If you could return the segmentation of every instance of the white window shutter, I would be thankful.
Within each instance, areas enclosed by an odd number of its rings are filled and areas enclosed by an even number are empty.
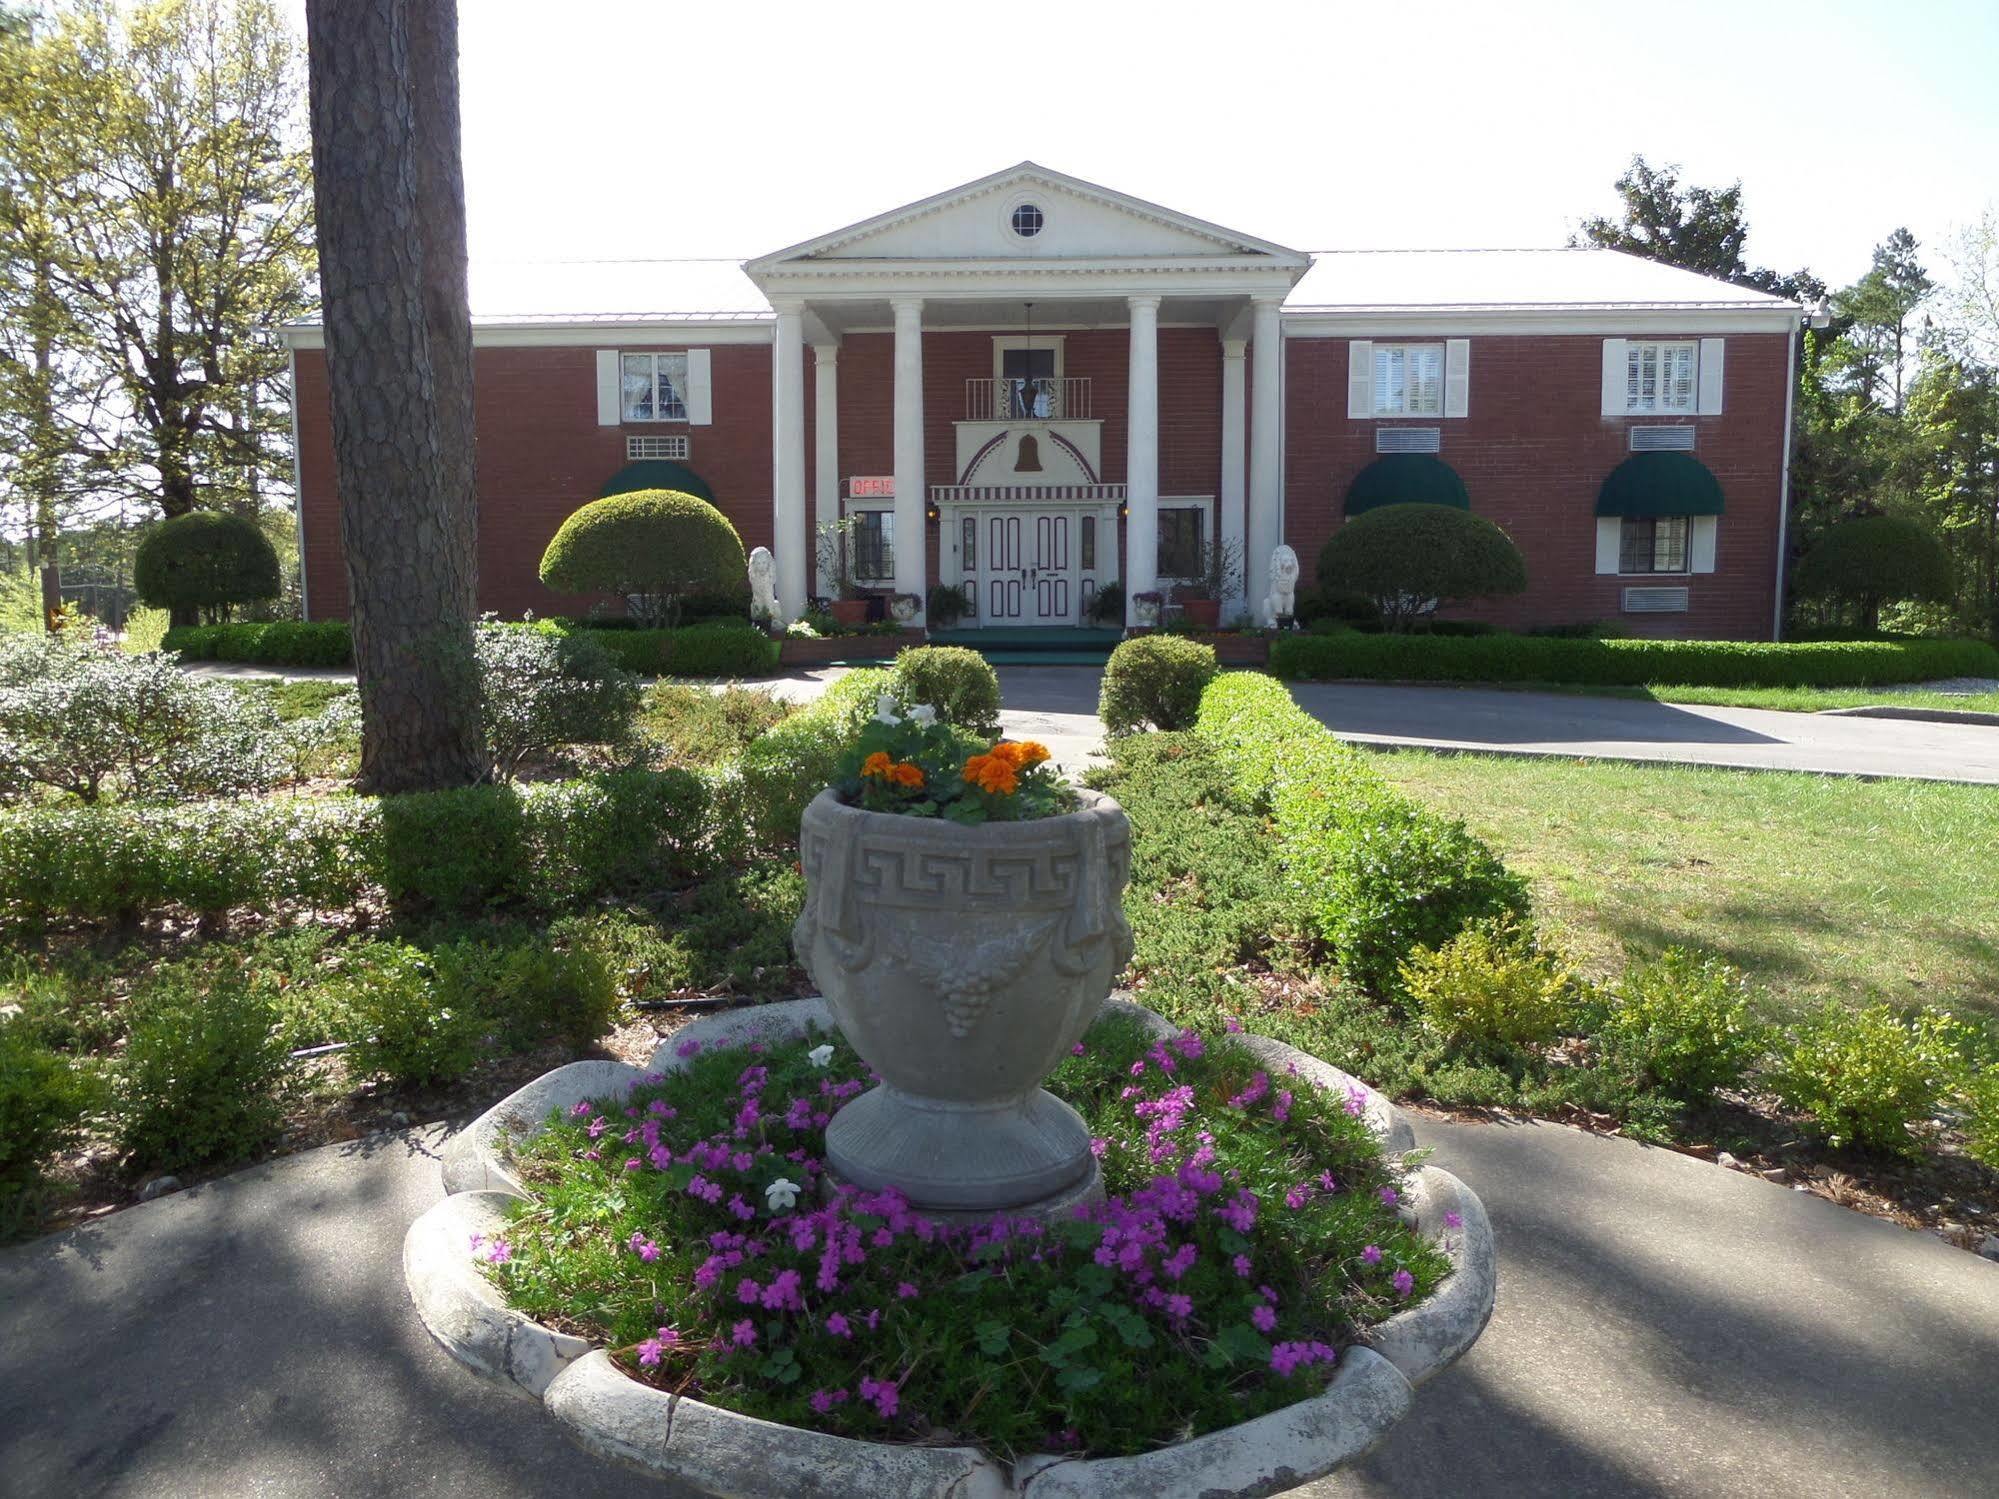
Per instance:
[[[710,349],[688,349],[687,354],[687,389],[685,395],[685,405],[690,425],[712,425],[712,390]]]
[[[1595,572],[1600,575],[1617,574],[1620,570],[1622,522],[1620,516],[1597,517]]]
[[[616,426],[622,422],[621,380],[620,352],[615,350],[598,350],[596,354],[597,418],[599,426]]]
[[[1721,338],[1705,338],[1700,340],[1698,378],[1698,414],[1703,415],[1719,415],[1723,409],[1724,351],[1725,340]]]
[[[1689,534],[1689,571],[1696,573],[1712,573],[1716,570],[1717,516],[1692,516]]]
[[[1367,340],[1349,341],[1348,415],[1350,419],[1364,419],[1373,416],[1373,343]]]
[[[1443,404],[1443,415],[1447,418],[1462,418],[1468,415],[1469,357],[1469,339],[1451,339],[1446,341]]]
[[[1629,407],[1629,380],[1627,339],[1605,339],[1603,345],[1601,392],[1601,413],[1605,416],[1621,416],[1627,414]]]

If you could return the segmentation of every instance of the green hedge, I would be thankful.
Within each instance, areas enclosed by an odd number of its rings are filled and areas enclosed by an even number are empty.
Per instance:
[[[805,805],[837,779],[839,763],[882,695],[894,695],[895,679],[888,669],[866,668],[848,672],[805,709],[789,717],[751,742],[741,758],[739,793],[749,834],[759,847],[772,848],[795,844]]]
[[[621,667],[646,675],[736,678],[767,675],[778,668],[779,643],[751,624],[715,621],[668,629],[621,629],[541,622],[539,628],[586,631]],[[275,666],[310,667],[346,667],[352,665],[351,635],[345,621],[240,623],[178,628],[167,632],[161,648],[179,653],[186,660],[239,662]]]
[[[710,787],[692,772],[632,771],[541,786],[485,786],[386,798],[268,798],[197,802],[173,806],[130,804],[42,807],[0,816],[0,913],[13,922],[126,921],[173,908],[202,914],[347,909],[374,899],[441,912],[473,912],[495,904],[554,910],[601,894],[651,891],[704,873],[711,859]]]
[[[344,667],[352,665],[351,635],[346,621],[281,621],[261,623],[235,623],[174,628],[166,632],[160,648],[177,653],[187,660],[240,662],[276,666],[317,667]]]
[[[1925,639],[1894,641],[1788,643],[1628,639],[1568,639],[1503,635],[1464,637],[1370,635],[1355,633],[1318,636],[1287,635],[1272,643],[1271,672],[1284,678],[1491,682],[1540,682],[1630,686],[1661,684],[1720,687],[1866,686],[1964,676],[1999,676],[1999,650],[1981,641]]]
[[[1524,883],[1459,822],[1432,814],[1393,788],[1354,750],[1297,707],[1282,684],[1263,674],[1240,672],[1219,676],[1203,692],[1196,730],[1216,748],[1241,804],[1269,814],[1279,858],[1309,928],[1331,947],[1344,977],[1381,997],[1402,994],[1401,965],[1417,946],[1440,947],[1476,921],[1526,918],[1529,903]]]

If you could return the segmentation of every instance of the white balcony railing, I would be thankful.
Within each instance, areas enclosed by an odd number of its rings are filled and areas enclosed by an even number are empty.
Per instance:
[[[1087,420],[1091,418],[1089,377],[1042,378],[979,378],[966,380],[966,421],[1053,420]]]

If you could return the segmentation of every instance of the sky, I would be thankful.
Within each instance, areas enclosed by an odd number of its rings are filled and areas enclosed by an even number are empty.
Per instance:
[[[1587,215],[1615,211],[1612,183],[1633,153],[1680,165],[1688,182],[1744,185],[1751,264],[1812,269],[1837,286],[1862,274],[1873,245],[1903,223],[1934,251],[1999,195],[1999,0],[1678,0],[1663,6],[1488,0],[1481,4],[1215,3],[847,3],[731,0],[459,0],[468,222],[474,260],[756,256],[1027,159],[1297,249],[1558,246]]]

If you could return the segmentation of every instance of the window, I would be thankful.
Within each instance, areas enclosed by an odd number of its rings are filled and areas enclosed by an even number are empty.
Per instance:
[[[885,583],[894,579],[892,511],[869,510],[854,512],[852,517],[856,523],[852,533],[853,557],[852,573],[855,580],[864,583]]]
[[[633,435],[627,437],[627,461],[650,460],[686,460],[689,456],[689,438],[685,435],[657,436],[643,436]]]
[[[1373,369],[1373,414],[1379,416],[1440,416],[1443,410],[1444,347],[1440,344],[1407,345],[1375,344],[1372,349]]]
[[[1689,517],[1625,517],[1621,523],[1619,572],[1628,574],[1681,573],[1688,571]]]
[[[978,527],[976,518],[967,515],[961,522],[962,551],[961,564],[964,571],[969,572],[977,569],[977,549]]]
[[[1087,515],[1080,518],[1079,537],[1080,566],[1086,571],[1094,570],[1097,564],[1096,553],[1096,517]]]
[[[1011,211],[1010,222],[1013,232],[1023,238],[1031,238],[1040,233],[1045,223],[1043,211],[1034,202],[1020,203]]]
[[[1626,411],[1637,413],[1672,412],[1694,413],[1698,408],[1698,345],[1694,342],[1631,342],[1627,343]]]
[[[1205,517],[1205,509],[1189,506],[1162,508],[1158,511],[1158,537],[1157,576],[1162,579],[1196,579],[1202,575],[1203,532]]]
[[[624,421],[686,421],[687,355],[683,353],[623,354],[621,360],[622,413]]]

